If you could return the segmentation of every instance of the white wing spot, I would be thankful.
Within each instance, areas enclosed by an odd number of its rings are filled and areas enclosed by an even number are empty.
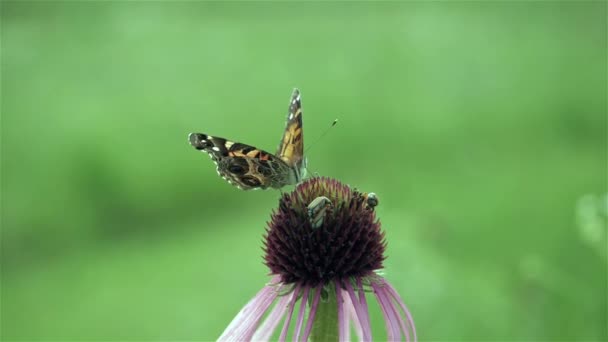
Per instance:
[[[213,146],[212,149],[213,150],[217,152],[221,151],[220,150],[220,148],[216,146]]]
[[[293,113],[290,113],[289,118],[289,120],[292,120],[293,118]]]

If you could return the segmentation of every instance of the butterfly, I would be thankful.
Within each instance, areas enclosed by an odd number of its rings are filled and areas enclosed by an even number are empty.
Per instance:
[[[306,173],[306,159],[304,155],[302,116],[300,93],[298,89],[294,89],[290,101],[285,129],[277,151],[273,154],[249,145],[201,133],[190,133],[189,138],[190,144],[196,149],[208,154],[217,166],[217,174],[242,190],[274,188],[279,189],[287,185],[296,184],[304,178]]]

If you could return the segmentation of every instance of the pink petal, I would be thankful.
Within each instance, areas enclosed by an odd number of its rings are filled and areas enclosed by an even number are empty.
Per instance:
[[[350,299],[350,297],[347,291],[342,291],[342,294],[345,305],[345,311],[349,318],[346,322],[352,321],[354,324],[354,328],[358,338],[360,341],[364,341],[363,333],[361,324],[357,316],[353,305]],[[347,332],[349,337],[350,333],[350,329],[347,328]],[[350,338],[347,339],[350,340]]]
[[[303,341],[308,341],[309,336],[311,332],[318,305],[320,298],[322,287],[320,284],[316,289],[315,294],[313,299],[313,303],[308,317],[307,322],[306,328],[303,337]]]
[[[389,305],[390,312],[392,313],[392,316],[396,321],[401,330],[400,331],[404,333],[407,342],[410,342],[410,338],[409,329],[405,321],[401,316],[398,309],[395,304],[391,299],[387,289],[383,288],[383,295],[386,301]]]
[[[368,312],[364,311],[361,305],[360,301],[356,296],[353,289],[348,280],[344,280],[344,284],[349,295],[355,311],[358,321],[362,328],[362,332],[364,337],[363,339],[366,341],[372,341],[371,330],[369,323]]]
[[[357,284],[359,295],[359,299],[361,308],[364,315],[360,318],[364,319],[362,324],[367,328],[368,332],[368,336],[372,337],[370,320],[369,316],[369,312],[365,295],[365,291],[364,291],[362,283],[361,277],[357,278]]]
[[[334,282],[336,294],[338,321],[338,337],[339,341],[349,341],[349,320],[348,313],[346,310],[346,304],[344,300],[343,292],[339,281]]]
[[[284,342],[286,339],[286,337],[291,319],[292,318],[295,307],[296,302],[300,293],[300,285],[298,284],[293,292],[291,300],[289,304],[290,308],[290,310],[285,320],[279,339],[280,342]]]
[[[281,286],[265,286],[262,290],[257,293],[255,297],[248,302],[241,310],[224,331],[222,335],[218,339],[218,341],[235,341],[250,340],[261,319],[277,296]],[[273,280],[277,280],[276,276]]]
[[[411,314],[407,307],[396,291],[391,285],[391,284],[384,280],[384,285],[387,289],[387,291],[395,301],[400,306],[407,318],[407,322],[413,333],[414,342],[417,341],[417,336],[415,326],[412,315]]]
[[[304,292],[302,298],[302,302],[301,302],[297,320],[296,327],[294,331],[294,335],[293,340],[295,341],[299,341],[299,339],[301,332],[302,325],[306,308],[307,301],[310,288],[309,286],[305,286],[304,288]]]
[[[264,322],[257,330],[252,339],[256,341],[265,341],[269,340],[277,326],[283,317],[287,309],[287,305],[290,299],[289,296],[286,295],[281,297],[281,298],[275,306]]]
[[[400,341],[401,337],[399,326],[397,320],[400,318],[395,316],[394,310],[392,310],[390,301],[386,295],[383,286],[372,283],[372,288],[374,289],[374,293],[379,303],[384,317],[389,341]]]

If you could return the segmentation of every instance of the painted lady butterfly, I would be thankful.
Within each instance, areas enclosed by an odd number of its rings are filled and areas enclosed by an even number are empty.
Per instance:
[[[306,160],[303,149],[303,132],[301,103],[299,89],[294,89],[290,102],[286,126],[285,130],[276,154],[272,154],[252,146],[200,133],[190,133],[189,138],[190,144],[198,150],[208,153],[217,166],[218,175],[239,188],[244,190],[274,188],[278,189],[288,184],[296,184],[305,177],[306,167]]]

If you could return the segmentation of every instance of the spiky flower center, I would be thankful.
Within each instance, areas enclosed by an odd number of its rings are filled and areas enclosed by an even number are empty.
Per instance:
[[[313,286],[328,283],[332,280],[353,277],[363,277],[371,275],[373,271],[382,268],[385,247],[384,234],[380,229],[380,223],[375,217],[373,201],[364,194],[331,178],[310,178],[299,185],[294,191],[281,197],[278,210],[272,214],[272,218],[267,229],[264,242],[265,262],[273,274],[280,274],[284,283],[295,283]]]

